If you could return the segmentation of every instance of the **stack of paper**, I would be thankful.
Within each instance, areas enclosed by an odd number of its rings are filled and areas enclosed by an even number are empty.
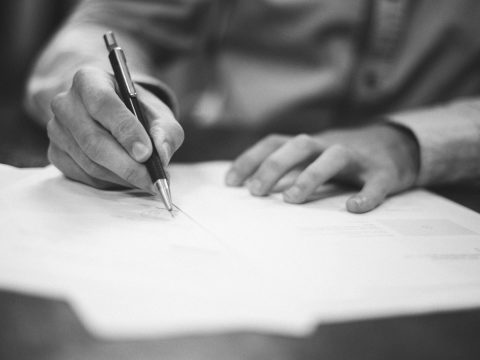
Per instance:
[[[390,199],[378,209],[368,214],[357,215],[346,212],[344,204],[350,193],[326,192],[323,199],[303,205],[284,204],[278,194],[263,199],[250,196],[246,189],[224,187],[222,178],[229,164],[218,162],[193,165],[175,165],[170,168],[173,199],[178,208],[173,219],[159,200],[138,191],[101,191],[67,180],[54,168],[22,170],[0,165],[0,201],[2,208],[0,223],[0,286],[9,289],[67,298],[91,331],[98,335],[110,337],[154,336],[205,331],[250,330],[305,334],[320,322],[366,317],[480,306],[480,215],[426,191],[416,190]]]

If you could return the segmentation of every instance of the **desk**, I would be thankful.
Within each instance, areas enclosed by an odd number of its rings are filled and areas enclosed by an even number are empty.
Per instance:
[[[94,338],[84,329],[68,304],[60,299],[48,299],[0,290],[0,359],[4,360],[108,359],[223,359],[327,359],[331,360],[340,359],[480,359],[480,308],[469,310],[424,315],[396,317],[320,325],[312,335],[304,338],[296,338],[260,333],[231,333],[194,335],[179,337],[151,339],[134,339],[127,341],[105,341]],[[41,166],[47,163],[46,156],[47,140],[43,132],[29,123],[28,118],[17,110],[18,106],[0,106],[0,162],[20,166]],[[480,212],[480,185],[438,188],[433,190]]]

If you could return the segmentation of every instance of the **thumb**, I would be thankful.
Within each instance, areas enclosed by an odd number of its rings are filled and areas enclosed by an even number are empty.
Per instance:
[[[372,210],[381,204],[385,199],[387,195],[391,193],[393,181],[389,175],[378,175],[367,179],[361,191],[348,199],[346,205],[348,211],[354,213],[364,213]]]
[[[75,99],[84,106],[87,113],[113,135],[120,145],[129,153],[131,157],[140,162],[146,161],[151,153],[151,144],[146,131],[137,119],[122,101],[115,91],[115,88],[113,76],[99,69],[92,67],[84,67],[76,72],[72,81],[72,93]],[[57,100],[62,98],[57,96]]]

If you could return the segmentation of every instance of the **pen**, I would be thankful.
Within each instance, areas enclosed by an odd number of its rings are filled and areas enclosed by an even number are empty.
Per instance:
[[[120,91],[121,97],[127,107],[137,118],[145,129],[153,144],[155,144],[148,130],[148,124],[140,105],[135,88],[128,69],[125,55],[123,49],[118,45],[113,32],[109,31],[103,37],[107,48],[109,52],[109,58],[114,74],[117,83]],[[170,213],[172,213],[172,203],[169,185],[167,177],[158,153],[154,145],[153,146],[152,154],[145,164],[154,185],[160,194],[163,202]]]

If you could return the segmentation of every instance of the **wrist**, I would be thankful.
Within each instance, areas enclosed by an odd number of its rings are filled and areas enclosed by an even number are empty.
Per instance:
[[[356,128],[343,128],[328,130],[317,135],[318,140],[325,146],[331,146],[336,144],[340,144],[351,148],[367,157],[373,157],[380,155],[389,159],[389,167],[394,170],[399,182],[403,184],[402,188],[408,188],[416,185],[418,181],[420,166],[420,146],[414,134],[407,127],[387,122],[380,122]]]
[[[392,157],[397,164],[400,176],[405,176],[404,181],[408,183],[409,186],[416,186],[418,179],[421,165],[420,160],[420,148],[419,143],[413,132],[408,128],[395,123],[386,122],[384,123],[373,125],[382,129],[378,136],[386,137],[385,141],[389,144],[388,147],[392,153]]]

